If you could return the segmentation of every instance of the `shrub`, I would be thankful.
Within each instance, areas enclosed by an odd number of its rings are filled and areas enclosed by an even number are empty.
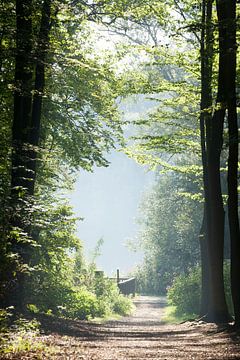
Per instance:
[[[81,288],[69,294],[69,299],[65,305],[62,309],[62,313],[66,316],[73,318],[84,319],[89,319],[94,317],[98,315],[98,303],[96,295],[83,288]]]
[[[199,266],[191,270],[190,274],[183,274],[175,278],[171,287],[168,289],[167,296],[169,304],[175,306],[177,315],[188,315],[199,314],[200,307],[201,289],[201,269]],[[226,298],[230,314],[233,314],[233,309],[231,297],[230,276],[230,265],[228,260],[225,260],[224,267],[224,282]]]
[[[184,274],[180,275],[174,279],[172,286],[168,290],[167,297],[170,305],[176,306],[176,312],[178,315],[191,314],[198,314],[200,306],[200,268],[198,267],[191,271],[188,275]]]
[[[29,295],[29,303],[27,307],[29,311],[33,313],[42,312],[49,314],[59,315],[70,318],[88,319],[96,317],[104,317],[116,313],[123,315],[127,314],[131,311],[132,305],[131,300],[126,298],[120,294],[116,283],[109,279],[104,277],[103,272],[96,272],[95,267],[92,266],[83,273],[75,274],[76,283],[71,275],[71,269],[66,268],[59,272],[59,276],[52,272],[39,273],[38,284]]]
[[[114,312],[123,316],[128,315],[130,314],[133,308],[133,305],[130,299],[120,294],[116,297],[114,302],[113,305],[113,310]]]
[[[102,276],[98,276],[95,280],[94,289],[98,299],[99,309],[99,316],[111,315],[109,314],[114,313],[121,315],[128,315],[131,311],[133,307],[131,299],[128,298],[120,294],[119,290],[115,282]]]
[[[71,318],[86,319],[90,319],[96,317],[103,317],[111,315],[113,312],[122,315],[126,315],[130,313],[132,308],[132,301],[120,294],[117,285],[107,278],[101,277],[93,280],[93,283],[88,288],[84,285],[72,287],[56,283],[51,286],[45,288],[39,296],[34,298],[35,303],[28,304],[28,310],[33,313],[42,312],[49,314],[53,314]]]
[[[97,316],[100,317],[104,317],[110,315],[111,315],[112,311],[112,304],[110,303],[110,299],[105,297],[99,297],[98,300],[98,312]]]

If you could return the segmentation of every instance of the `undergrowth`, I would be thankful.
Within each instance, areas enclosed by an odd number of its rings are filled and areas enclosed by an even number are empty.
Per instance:
[[[179,314],[177,310],[177,307],[172,305],[168,305],[165,309],[164,314],[162,318],[162,322],[165,324],[179,324],[183,322],[193,320],[197,318],[199,316],[195,314]]]
[[[0,310],[0,357],[6,359],[10,358],[12,355],[19,356],[23,353],[27,352],[32,351],[40,356],[40,353],[45,352],[49,352],[50,349],[40,340],[40,325],[35,319],[31,320],[27,320],[21,317],[12,321],[12,309],[8,309],[6,310]]]

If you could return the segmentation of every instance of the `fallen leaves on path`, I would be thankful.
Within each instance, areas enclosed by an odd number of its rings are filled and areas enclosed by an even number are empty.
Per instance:
[[[43,341],[50,350],[45,352],[27,352],[14,355],[12,354],[4,358],[13,360],[17,359],[26,360],[31,359],[94,360],[129,360],[133,359],[138,360],[148,359],[171,360],[179,359],[190,360],[194,359],[199,360],[205,359],[214,360],[240,359],[240,338],[235,333],[223,330],[213,324],[208,324],[196,322],[187,322],[183,324],[175,325],[166,325],[161,322],[165,304],[164,299],[149,297],[140,297],[136,302],[136,312],[130,317],[126,317],[119,321],[111,321],[105,324],[95,324],[88,322],[51,318],[46,316],[41,319],[44,330],[44,335],[39,336],[39,341]]]

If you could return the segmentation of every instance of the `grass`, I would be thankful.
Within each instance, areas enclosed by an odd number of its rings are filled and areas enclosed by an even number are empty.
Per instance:
[[[117,314],[108,314],[110,315],[106,315],[103,317],[96,317],[92,319],[88,320],[91,322],[96,323],[103,324],[108,321],[115,320],[119,320],[123,317],[121,315]]]
[[[37,334],[33,331],[16,331],[16,332],[1,334],[0,337],[0,356],[4,355],[7,360],[9,354],[18,355],[31,352],[35,352],[36,358],[42,358],[41,355],[43,353],[49,352],[49,350],[45,344],[39,339]]]
[[[186,321],[190,321],[196,319],[198,316],[195,314],[181,314],[181,315],[176,312],[176,308],[175,306],[167,305],[164,312],[164,316],[162,318],[163,323],[168,324],[179,324]]]
[[[45,343],[42,341],[39,329],[40,324],[34,319],[32,321],[23,318],[19,318],[11,323],[11,326],[7,321],[11,314],[6,312],[7,311],[2,311],[0,331],[0,357],[3,356],[7,359],[13,354],[20,357],[20,354],[26,354],[24,353],[34,352],[36,358],[42,358],[40,354],[45,353],[49,350]]]
[[[134,304],[132,304],[131,309],[131,310],[128,314],[124,315],[121,315],[113,312],[104,316],[100,317],[96,317],[92,319],[89,320],[90,322],[103,324],[107,322],[108,321],[120,320],[123,316],[128,316],[132,314],[136,308]]]

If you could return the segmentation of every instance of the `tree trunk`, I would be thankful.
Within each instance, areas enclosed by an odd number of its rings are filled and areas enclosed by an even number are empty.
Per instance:
[[[206,316],[208,310],[209,296],[209,272],[208,253],[207,240],[206,211],[206,204],[204,207],[204,212],[202,224],[201,229],[199,236],[200,249],[201,259],[201,296],[200,313],[200,317],[202,317]]]
[[[28,136],[31,120],[32,101],[33,77],[32,40],[32,0],[16,0],[16,51],[15,74],[14,110],[14,115],[12,127],[12,145],[13,149],[12,160],[12,195],[18,195],[23,189],[27,190],[29,186],[29,175],[28,170],[26,167],[26,160],[28,144]]]
[[[24,308],[26,302],[25,285],[29,275],[29,266],[34,247],[32,245],[34,241],[31,220],[31,212],[29,208],[32,204],[36,177],[36,165],[40,135],[40,124],[45,75],[45,62],[46,54],[49,44],[49,35],[51,24],[50,20],[51,0],[44,0],[42,7],[42,14],[37,46],[36,59],[34,59],[32,52],[32,0],[16,0],[16,16],[17,20],[16,37],[16,53],[15,76],[16,89],[14,95],[14,118],[12,128],[12,175],[11,179],[12,211],[11,226],[13,230],[17,229],[25,234],[21,239],[16,232],[11,237],[10,251],[15,255],[16,263],[12,273],[17,274],[10,281],[11,285],[6,296],[6,306],[13,305],[20,313]],[[33,79],[34,71],[35,67],[35,85]]]
[[[209,298],[208,311],[205,320],[218,323],[226,322],[230,319],[227,308],[224,289],[223,268],[224,238],[224,212],[221,187],[220,164],[221,153],[223,142],[223,131],[224,119],[226,111],[226,107],[224,101],[226,61],[225,56],[226,50],[225,28],[221,21],[221,15],[219,12],[219,1],[217,1],[218,17],[219,43],[219,58],[218,81],[218,89],[215,109],[212,117],[207,117],[205,121],[206,127],[206,146],[208,187],[207,202],[209,206],[208,237],[209,271]]]
[[[240,325],[240,283],[239,279],[240,269],[240,237],[238,211],[238,192],[237,188],[238,184],[238,126],[236,104],[236,52],[237,48],[236,39],[236,0],[230,0],[227,3],[223,3],[219,9],[219,16],[222,22],[226,24],[226,55],[225,53],[227,70],[225,72],[226,90],[225,92],[228,114],[229,146],[228,167],[228,207],[231,250],[231,284],[232,296],[235,318],[235,324],[238,328]]]
[[[210,219],[211,219],[208,245],[209,261],[209,297],[208,312],[206,318],[207,321],[220,323],[229,321],[229,317],[226,303],[224,290],[223,269],[224,237],[224,210],[221,189],[220,166],[220,158],[223,140],[222,136],[223,132],[223,126],[225,111],[226,110],[220,109],[215,111],[214,115],[209,123],[208,120],[206,129],[207,133],[207,148],[208,168],[209,190],[209,199]]]
[[[29,167],[31,169],[32,179],[29,188],[30,193],[34,195],[34,189],[36,177],[37,158],[40,136],[41,123],[42,103],[42,99],[44,90],[45,80],[45,70],[46,56],[49,45],[49,37],[51,26],[51,0],[45,0],[42,6],[42,13],[41,22],[38,40],[38,46],[36,56],[37,61],[35,75],[35,83],[32,110],[31,124],[28,142],[33,146],[28,156],[30,160]]]
[[[22,300],[24,296],[24,290],[23,285],[25,277],[26,269],[24,264],[28,263],[29,255],[29,245],[26,244],[27,236],[26,230],[29,225],[26,217],[28,198],[27,200],[29,184],[31,180],[30,174],[27,167],[29,146],[28,141],[28,134],[31,121],[32,99],[33,70],[32,51],[32,0],[16,0],[16,45],[15,78],[14,107],[14,114],[12,128],[12,157],[11,180],[11,187],[12,211],[11,222],[12,232],[10,236],[10,251],[14,254],[15,258],[14,268],[10,275],[8,292],[6,302],[7,306],[13,305],[17,311],[22,311]],[[18,233],[26,233],[20,240]]]
[[[212,108],[212,75],[213,53],[213,38],[212,15],[212,0],[203,0],[202,5],[202,19],[201,42],[201,47],[200,51],[201,57],[201,103],[200,124],[201,144],[201,148],[203,172],[204,198],[204,210],[202,226],[200,236],[201,266],[202,270],[201,274],[202,278],[201,297],[201,306],[200,313],[201,317],[207,314],[208,310],[210,281],[209,276],[209,255],[208,248],[211,219],[211,215],[209,205],[209,192],[208,169],[207,159],[206,138],[206,132],[205,128],[207,119],[211,118]]]

